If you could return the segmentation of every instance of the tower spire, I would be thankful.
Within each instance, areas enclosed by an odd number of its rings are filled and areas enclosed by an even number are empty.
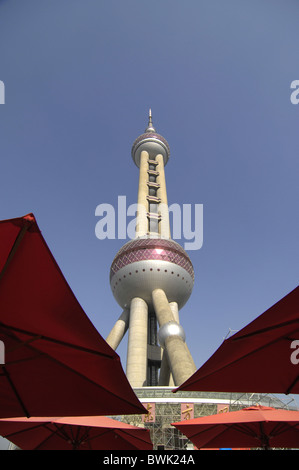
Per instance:
[[[156,132],[155,128],[154,127],[152,121],[152,112],[150,107],[149,110],[148,124],[147,129],[146,127],[145,132]]]

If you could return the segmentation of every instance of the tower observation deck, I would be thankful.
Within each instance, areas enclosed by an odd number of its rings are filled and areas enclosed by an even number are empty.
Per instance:
[[[110,284],[114,296],[123,311],[106,340],[112,348],[116,349],[128,329],[127,363],[126,374],[132,387],[180,385],[197,370],[185,341],[185,332],[179,321],[179,311],[187,301],[191,294],[194,282],[194,273],[191,261],[184,249],[171,238],[165,176],[165,168],[170,156],[169,145],[165,138],[158,134],[153,126],[150,110],[148,125],[144,133],[135,140],[132,147],[132,157],[139,170],[138,200],[135,238],[124,245],[115,256],[110,269]]]

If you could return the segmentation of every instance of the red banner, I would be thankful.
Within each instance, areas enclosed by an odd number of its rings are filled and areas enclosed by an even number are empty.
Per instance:
[[[229,411],[229,405],[221,404],[217,404],[217,413],[224,413]]]
[[[155,422],[155,403],[143,403],[143,406],[147,409],[148,413],[149,414],[146,414],[142,415],[142,421],[146,423],[151,423]]]
[[[186,420],[193,419],[194,417],[194,404],[192,403],[182,403],[181,406],[181,420]]]

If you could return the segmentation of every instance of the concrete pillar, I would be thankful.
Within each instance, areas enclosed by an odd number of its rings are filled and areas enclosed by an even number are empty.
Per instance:
[[[185,346],[185,343],[181,337],[177,335],[170,335],[165,340],[165,349],[167,352],[170,367],[176,387],[180,385],[192,375],[196,371],[196,367]],[[171,321],[175,321],[174,316],[172,312],[165,293],[162,289],[155,289],[152,294],[153,302],[156,315],[160,328],[166,323]]]
[[[173,314],[174,319],[178,324],[179,322],[179,311],[177,302],[170,302],[169,305]]]
[[[171,372],[167,355],[167,352],[164,348],[163,353],[159,377],[159,386],[166,386],[170,385],[171,377]]]
[[[160,327],[162,326],[166,323],[171,321],[175,321],[169,304],[165,292],[161,289],[155,289],[152,293],[152,298],[155,311],[158,322]]]
[[[127,330],[129,325],[129,309],[124,309],[122,313],[112,329],[106,339],[106,342],[115,350],[116,350]]]
[[[177,323],[181,323],[179,321],[179,311],[177,302],[171,302],[169,304],[175,320]],[[170,373],[169,382],[169,386],[173,386],[175,385],[171,371]],[[185,342],[185,347],[187,347],[186,343]]]
[[[160,212],[162,217],[160,224],[160,233],[161,237],[169,239],[171,238],[170,231],[169,214],[167,197],[166,184],[164,166],[164,160],[162,155],[158,154],[156,157],[156,161],[158,162],[156,169],[159,173],[157,177],[157,182],[160,186],[157,192],[157,196],[161,199],[160,206]]]
[[[174,318],[177,323],[180,323],[179,312],[179,307],[177,303],[175,302],[171,302],[169,305],[173,314]],[[193,357],[192,357],[187,344],[185,341],[185,348],[187,353],[189,357],[190,363],[194,365],[193,366],[196,370],[196,367],[193,360]],[[171,383],[168,384],[171,385]]]
[[[176,336],[169,336],[165,341],[165,346],[169,358],[170,366],[172,373],[175,385],[178,386],[184,382],[192,375],[196,372],[196,368],[193,361],[191,360],[187,350],[186,351],[185,343],[180,337]]]
[[[127,360],[126,375],[132,387],[141,387],[146,385],[147,369],[147,342],[148,336],[147,332],[148,324],[148,307],[146,303],[143,299],[137,297],[132,299],[130,309],[129,331],[127,355]]]
[[[179,314],[178,305],[176,302],[172,302],[169,304],[173,314],[175,321],[177,321],[177,323],[181,323],[179,321]],[[189,357],[190,360],[194,365],[195,368],[195,365],[192,357],[186,342],[185,343],[185,348]]]
[[[169,359],[168,359],[166,350],[164,350],[163,353],[161,364],[159,379],[159,385],[162,386],[174,386],[174,383],[169,364]],[[173,314],[174,319],[178,324],[179,322],[179,315],[178,306],[177,302],[170,302],[169,305]]]
[[[149,155],[147,151],[142,151],[140,157],[139,177],[138,198],[137,202],[138,204],[137,212],[136,229],[136,238],[141,237],[146,235],[148,231],[148,217],[147,219],[148,205],[147,199],[148,191],[148,187],[147,183],[148,179],[148,163]]]

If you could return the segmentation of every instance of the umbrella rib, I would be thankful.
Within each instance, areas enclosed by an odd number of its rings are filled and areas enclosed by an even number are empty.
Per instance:
[[[96,386],[123,402],[129,404],[131,407],[132,405],[131,401],[126,399],[115,393],[107,389],[102,385],[96,382],[88,377],[82,373],[63,363],[51,356],[46,353],[39,353],[47,357],[52,361],[60,365],[86,380],[90,383]],[[28,412],[11,380],[7,371],[8,370],[4,370],[3,364],[0,368],[2,367],[4,374],[8,379],[19,401],[26,416],[30,418],[30,414]],[[29,345],[27,347],[36,351],[36,349]],[[26,360],[29,360],[35,359],[31,357]],[[115,358],[109,358],[113,360]]]
[[[118,395],[110,390],[109,390],[102,385],[96,382],[80,372],[63,363],[62,363],[65,368],[71,371],[81,377],[82,377],[89,382],[105,391],[107,393],[128,404],[132,407],[132,402],[124,398],[120,395]],[[61,363],[56,359],[50,356],[49,357],[52,361],[57,363],[61,365]]]
[[[51,431],[51,434],[50,434],[35,447],[34,450],[38,450],[43,444],[50,440],[53,436],[54,434],[55,436],[56,432]],[[57,435],[60,437],[62,437],[59,434]],[[46,427],[45,425],[46,429],[48,429],[47,426]]]
[[[130,430],[121,429],[117,430],[117,433],[121,435],[123,434],[126,435],[126,434],[133,438],[142,442],[148,442],[144,439],[143,439],[139,436],[134,435],[133,433],[133,436],[130,432],[131,430]]]
[[[240,425],[241,424],[233,424],[233,425],[229,427],[231,427],[242,433],[252,437],[258,437],[256,433],[249,427],[244,424]]]
[[[104,431],[102,431],[93,436],[89,438],[89,441],[93,440],[101,436],[101,437],[110,432],[114,430],[113,428],[109,429],[111,428],[107,429]]]
[[[129,404],[131,407],[132,405],[131,401],[128,400],[106,388],[102,385],[97,382],[96,382],[88,377],[82,373],[65,364],[60,362],[60,361],[45,353],[40,353],[47,357],[52,361],[61,365],[65,368],[71,371],[75,374],[83,378],[89,382],[90,383],[101,389],[125,403]],[[27,415],[25,416],[30,417],[25,407],[23,408],[24,412],[26,410]],[[30,358],[27,360],[31,360],[34,358]],[[4,367],[3,365],[2,368]]]
[[[55,434],[58,434],[58,436],[67,441],[71,438],[69,437],[73,437],[74,436],[69,436],[66,430],[65,429],[65,424],[62,424],[60,427],[57,423],[53,422],[52,423],[53,425],[56,429]],[[71,432],[72,431],[72,427],[70,427]]]
[[[294,386],[296,385],[299,379],[299,374],[287,389],[285,393],[285,394],[289,394]]]
[[[59,428],[54,422],[47,422],[42,426],[49,431],[50,431],[50,434],[37,445],[34,450],[38,450],[43,444],[49,440],[55,435],[56,435],[62,439],[67,441],[69,438],[69,436],[64,432],[63,425]],[[49,426],[49,424],[53,424],[56,429],[54,432]]]
[[[93,450],[92,447],[92,446],[89,438],[87,441],[87,444],[89,448],[89,450]]]
[[[129,430],[110,428],[98,433],[90,438],[89,433],[94,426],[84,426],[78,425],[76,430],[76,434],[75,436],[73,426],[69,426],[66,424],[59,425],[54,421],[47,421],[34,425],[33,422],[31,427],[20,430],[2,436],[9,439],[16,435],[30,431],[40,428],[44,428],[51,433],[47,436],[40,442],[37,445],[34,449],[37,450],[40,448],[48,441],[56,435],[63,440],[72,445],[73,449],[78,449],[84,441],[88,445],[90,450],[92,449],[91,441],[106,434],[108,434],[112,431],[116,433],[121,438],[126,440],[126,436],[127,434],[131,437],[142,442],[147,442],[147,441],[138,436],[132,435]],[[80,431],[83,429],[82,434],[80,438]],[[66,427],[69,430],[70,434],[66,431]],[[54,429],[50,427],[50,425],[54,427]]]
[[[254,336],[261,334],[265,332],[274,330],[286,326],[291,325],[295,323],[298,323],[298,319],[288,321],[279,323],[278,325],[274,325],[257,330],[256,330],[253,332],[242,335],[241,336],[233,337],[230,338],[233,342],[241,340]],[[235,334],[238,335],[238,333]]]
[[[19,232],[15,240],[13,245],[0,274],[0,280],[1,280],[5,273],[18,248],[24,236],[31,224],[27,222],[19,231]]]
[[[132,403],[128,400],[124,398],[120,395],[118,395],[110,390],[109,390],[102,385],[98,383],[81,373],[64,364],[63,365],[66,369],[71,370],[74,374],[75,372],[78,376],[82,377],[89,382],[105,391],[107,393],[128,404],[132,407]],[[59,362],[57,363],[61,364],[59,361],[49,356],[54,362]]]
[[[223,434],[227,431],[233,428],[239,432],[251,437],[258,438],[257,434],[250,428],[245,426],[246,425],[240,425],[237,423],[225,424],[227,423],[221,423],[221,424],[225,429],[218,433],[216,437],[217,439]],[[189,435],[190,440],[195,437],[205,433],[205,432],[210,431],[217,428],[220,424],[216,424],[212,426],[211,426],[207,429],[198,432],[198,431],[193,434],[194,435]],[[201,447],[202,448],[206,447],[204,443]],[[213,440],[215,437],[211,439]]]
[[[68,443],[72,445],[73,450],[76,450],[81,444],[81,443],[85,441],[89,431],[90,427],[88,427],[86,431],[85,430],[80,438],[79,439],[79,435],[82,428],[85,428],[85,426],[77,425],[76,436],[74,434],[72,425],[68,426],[66,423],[59,427],[56,422],[51,423],[56,427],[55,435],[56,434],[63,439]],[[70,435],[68,435],[65,429],[66,426],[69,429]]]
[[[2,436],[8,439],[8,440],[15,435],[18,435],[22,433],[25,433],[32,430],[40,428],[45,428],[51,432],[51,434],[49,435],[37,445],[34,449],[35,450],[36,450],[40,447],[53,436],[56,432],[57,431],[53,432],[51,428],[48,428],[48,423],[40,423],[36,425],[29,428],[30,429],[26,428],[9,434],[7,434],[4,436]]]
[[[65,342],[64,341],[45,336],[46,335],[36,335],[38,334],[32,332],[7,325],[1,322],[0,323],[0,327],[6,328],[16,332],[19,333],[25,334],[33,337],[30,341],[31,343],[32,342],[39,339],[46,341],[52,342],[57,344],[75,349],[90,353],[96,355],[112,359],[114,359],[114,354],[108,354],[97,351],[81,346]],[[29,341],[24,342],[25,345]]]
[[[98,433],[90,438],[89,441],[93,440],[99,437],[109,433],[112,431],[119,435],[123,438],[122,434],[126,435],[127,434],[134,438],[134,439],[138,440],[142,442],[147,442],[147,441],[138,436],[133,435],[128,432],[132,430],[128,429],[122,429],[110,428],[106,430],[106,431]]]
[[[73,432],[73,428],[74,427],[70,426],[69,431],[70,431],[71,439],[72,449],[75,450],[78,446],[77,440],[79,432],[80,427],[78,426],[77,428],[76,439]]]
[[[6,349],[6,352],[13,352],[24,346],[28,345],[33,342],[39,339],[42,339],[42,336],[38,335],[40,336],[33,336],[35,337],[28,338],[28,340],[22,342],[18,342],[18,344],[14,347],[12,347],[8,349]],[[12,339],[15,340],[16,340],[16,336],[15,335],[8,332],[5,334]],[[0,325],[1,326],[2,326],[1,322]]]
[[[194,434],[189,433],[188,438],[192,441],[193,438],[197,437],[202,435],[208,431],[210,431],[216,428],[217,431],[218,424],[214,424],[216,425],[211,426],[207,429],[206,429],[199,431],[194,432]],[[225,429],[220,432],[217,436],[218,437],[220,436],[227,431],[228,426],[224,425],[225,427]],[[199,447],[201,448],[205,448],[205,444],[203,444]],[[185,431],[181,430],[182,433],[185,433],[183,432]]]
[[[31,361],[37,359],[37,358],[42,356],[46,356],[45,353],[38,352],[35,356],[25,358],[12,361],[6,362],[6,366],[9,366],[19,364],[25,362]]]
[[[220,367],[216,370],[217,373],[224,370],[232,365],[244,360],[244,358],[248,357],[264,349],[278,341],[281,338],[276,338],[271,341],[266,343],[251,351],[224,365]],[[299,379],[299,377],[298,376],[295,380],[287,390],[285,393],[288,394],[292,388],[296,383]],[[202,376],[201,379],[205,379],[214,374],[215,372],[216,371],[212,371]],[[188,381],[188,385],[189,387],[193,384],[197,382],[196,376],[193,381],[189,380]],[[226,342],[230,341],[233,339],[231,338],[228,339],[224,341]],[[241,338],[240,339],[246,338],[245,337],[245,336]],[[232,340],[236,342],[237,339]]]
[[[111,428],[107,429],[103,432],[101,432],[93,436],[89,439],[89,443],[91,443],[91,441],[99,437],[101,437],[112,432],[113,432],[119,437],[122,439],[126,439],[120,432],[119,434],[119,430],[114,428]]]
[[[272,430],[269,435],[270,438],[278,436],[290,430],[290,428],[295,429],[299,432],[299,430],[298,423],[292,424],[289,422],[280,422],[276,424]]]
[[[56,429],[55,433],[60,437],[68,442],[71,441],[71,443],[73,450],[77,449],[87,438],[91,427],[90,426],[85,430],[85,426],[82,426],[78,425],[76,431],[76,437],[74,434],[73,426],[69,426],[69,430],[70,434],[69,436],[64,427],[68,425],[63,425],[59,427],[57,423],[53,422],[52,424],[54,425]],[[79,437],[80,433],[80,432],[83,428],[83,432],[81,436],[82,437]]]
[[[146,440],[141,438],[142,437],[136,436],[131,434],[129,428],[128,430],[122,429],[116,429],[115,432],[120,437],[123,439],[127,440],[127,435],[134,439],[143,443],[146,442],[147,444],[147,441]],[[130,443],[133,445],[136,445],[134,444]]]
[[[88,435],[90,428],[88,426],[86,430],[84,430],[85,426],[77,426],[76,432],[76,436],[75,436],[73,431],[73,427],[71,425],[70,430],[70,431],[72,438],[72,444],[73,450],[77,449],[88,436]],[[80,432],[83,428],[83,431],[81,437],[78,436],[80,436]]]
[[[33,431],[31,430],[37,429],[41,427],[44,427],[44,423],[39,423],[35,425],[33,423],[32,427],[28,428],[27,427],[23,429],[7,434],[3,434],[3,438],[4,437],[9,440],[14,436],[17,435],[28,432],[29,431]]]
[[[2,371],[3,369],[4,374],[8,381],[19,403],[25,415],[28,417],[30,416],[16,388],[5,366],[2,366]]]
[[[229,424],[223,423],[220,424],[226,429],[224,429],[216,436],[218,437],[219,436],[228,430],[232,428],[237,430],[237,431],[250,436],[253,437],[257,437],[257,435],[248,427],[240,425],[236,423],[231,423]],[[217,427],[219,427],[219,424],[217,423],[204,430],[195,432],[194,434],[189,436],[192,437],[197,436],[204,433],[208,430],[209,431],[215,429],[217,430]]]
[[[77,447],[79,447],[85,441],[89,441],[88,436],[89,436],[89,432],[91,428],[91,426],[85,427],[86,428],[82,426],[78,427],[78,430],[75,442]],[[79,435],[80,431],[83,427],[84,428],[81,436],[79,440]]]

